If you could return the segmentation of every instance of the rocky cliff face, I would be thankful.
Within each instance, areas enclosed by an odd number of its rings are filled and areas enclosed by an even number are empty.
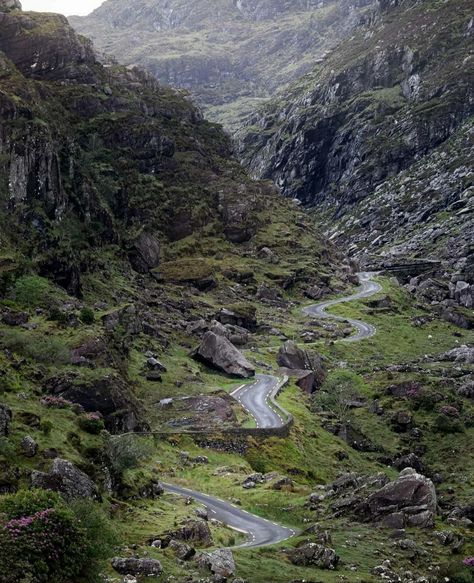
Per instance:
[[[205,110],[208,117],[222,122],[233,129],[241,116],[253,110],[255,106],[310,69],[315,60],[325,58],[329,50],[350,33],[375,3],[373,0],[339,1],[329,0],[317,1],[309,0],[288,2],[284,0],[191,0],[142,0],[133,3],[109,0],[87,18],[71,18],[72,23],[77,30],[93,39],[98,46],[125,63],[145,65],[161,82],[189,89]]]
[[[64,17],[55,14],[23,13],[15,3],[0,4],[0,244],[0,367],[10,388],[17,355],[27,354],[35,374],[19,374],[28,387],[55,399],[77,402],[87,413],[99,413],[107,429],[117,432],[146,427],[145,414],[131,387],[143,384],[143,395],[153,394],[148,384],[162,381],[154,351],[189,342],[189,319],[212,318],[217,305],[256,302],[259,284],[293,288],[320,283],[319,268],[331,270],[332,252],[292,206],[283,201],[272,184],[252,181],[231,154],[230,142],[220,127],[207,122],[181,91],[162,87],[145,72],[121,66],[96,54],[90,41],[74,32]],[[140,355],[145,345],[152,351],[143,375],[132,381],[134,350]],[[279,264],[274,268],[259,252],[264,247]],[[213,292],[209,305],[199,296]],[[307,246],[314,247],[314,254],[307,259]],[[93,337],[85,327],[95,325]]]
[[[175,90],[163,88],[142,72],[121,67],[112,62],[101,64],[89,41],[77,35],[62,16],[0,11],[0,63],[2,71],[2,91],[0,95],[0,150],[2,157],[2,223],[16,259],[34,252],[40,272],[51,276],[73,294],[81,292],[81,274],[94,269],[94,248],[115,244],[128,255],[133,266],[142,272],[157,267],[160,243],[181,239],[216,221],[223,237],[234,242],[247,241],[256,233],[259,215],[272,188],[249,181],[237,163],[231,160],[228,140],[219,129],[204,121],[194,106]]]
[[[278,184],[285,196],[298,199],[307,206],[317,205],[328,223],[334,223],[329,234],[345,243],[357,257],[369,249],[400,258],[429,256],[448,260],[465,258],[472,239],[470,201],[472,197],[472,174],[469,168],[472,152],[470,117],[474,108],[473,62],[471,49],[474,27],[469,3],[462,0],[445,3],[428,1],[421,2],[384,2],[368,18],[358,32],[279,99],[252,117],[240,135],[240,154],[255,176],[270,178]]]

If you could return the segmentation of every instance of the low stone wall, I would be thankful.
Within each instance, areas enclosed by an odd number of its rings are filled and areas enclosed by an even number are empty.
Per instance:
[[[123,434],[121,435],[160,436],[187,435],[191,436],[195,442],[203,447],[208,447],[214,449],[221,449],[227,451],[233,451],[244,452],[246,448],[246,440],[250,437],[259,439],[271,437],[287,438],[294,423],[294,419],[292,415],[276,402],[276,398],[289,382],[289,377],[285,375],[277,385],[269,398],[270,403],[272,407],[280,412],[286,418],[286,422],[282,426],[267,428],[257,428],[235,427],[218,429],[214,428],[206,430],[167,429]],[[122,437],[118,434],[117,438]],[[222,447],[218,446],[222,443]]]

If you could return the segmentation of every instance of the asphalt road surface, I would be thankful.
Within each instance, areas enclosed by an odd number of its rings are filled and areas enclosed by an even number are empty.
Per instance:
[[[320,318],[329,318],[334,320],[346,322],[350,324],[356,329],[356,333],[349,337],[341,340],[347,342],[354,342],[369,338],[376,334],[376,328],[372,325],[358,320],[337,316],[327,313],[327,309],[339,304],[370,297],[380,292],[382,288],[380,285],[372,280],[374,273],[363,272],[359,274],[359,280],[361,284],[360,289],[353,295],[333,300],[320,303],[304,308],[303,312],[308,315]]]
[[[235,390],[232,395],[253,418],[255,420],[257,428],[273,428],[282,427],[285,423],[283,416],[278,410],[274,410],[269,403],[269,399],[276,387],[279,381],[277,377],[269,375],[256,375],[256,382],[249,385],[244,385]]]
[[[295,530],[287,528],[265,519],[256,516],[234,505],[212,496],[174,485],[164,484],[165,491],[182,496],[191,497],[205,506],[208,510],[210,518],[214,518],[222,522],[231,528],[247,535],[249,540],[238,547],[244,548],[264,546],[281,542],[290,538],[296,534]]]
[[[185,497],[190,496],[207,507],[211,518],[215,518],[231,528],[247,535],[248,539],[241,547],[260,547],[284,541],[296,534],[294,530],[254,515],[230,503],[215,497],[175,485],[164,484],[165,491]],[[269,375],[257,375],[254,383],[237,388],[232,394],[252,416],[256,423],[257,428],[274,428],[283,426],[285,421],[277,409],[273,409],[269,402],[269,398],[279,382],[279,378]],[[360,273],[359,278],[361,285],[359,291],[350,296],[317,304],[304,309],[304,313],[321,318],[329,318],[350,323],[356,329],[356,333],[343,341],[354,342],[373,336],[376,332],[376,328],[369,324],[357,320],[335,316],[326,312],[327,309],[338,304],[369,297],[381,291],[381,286],[372,280],[373,273]]]

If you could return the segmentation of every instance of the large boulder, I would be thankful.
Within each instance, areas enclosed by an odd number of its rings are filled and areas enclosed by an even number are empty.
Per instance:
[[[246,345],[250,338],[250,334],[248,330],[244,328],[237,326],[229,324],[224,325],[219,322],[215,320],[211,322],[209,330],[219,336],[222,336],[226,338],[233,344],[239,346]]]
[[[114,570],[123,575],[131,575],[145,577],[159,577],[163,571],[161,564],[157,559],[148,559],[144,558],[140,559],[136,558],[124,558],[116,557],[112,559],[111,563]]]
[[[244,303],[231,306],[231,307],[221,309],[216,316],[216,320],[225,325],[229,324],[250,330],[255,330],[257,327],[257,320],[256,309],[253,305]]]
[[[239,350],[226,338],[209,331],[204,336],[200,345],[192,354],[193,358],[202,362],[209,366],[232,376],[240,378],[249,378],[255,376],[255,367],[249,363]]]
[[[210,528],[207,522],[203,520],[190,520],[183,525],[178,530],[171,533],[169,537],[169,541],[173,540],[177,540],[195,544],[196,546],[205,547],[212,545],[213,540]]]
[[[37,471],[33,472],[31,478],[31,486],[34,488],[40,488],[60,492],[67,501],[71,501],[83,498],[97,498],[97,488],[94,482],[83,472],[70,462],[61,458],[57,458],[53,460],[51,468],[48,473]]]
[[[441,358],[442,360],[455,362],[457,363],[474,364],[474,347],[465,345],[462,345],[443,354]]]
[[[5,437],[9,435],[10,430],[10,426],[12,418],[12,413],[10,409],[5,405],[0,403],[0,437]]]
[[[159,242],[155,236],[146,232],[142,232],[138,238],[133,242],[132,247],[129,253],[129,258],[132,266],[138,273],[147,273],[151,270],[159,266],[161,249]]]
[[[366,502],[366,507],[370,518],[386,526],[394,528],[414,527],[433,528],[437,509],[437,497],[433,482],[412,468],[407,468],[402,471],[397,479],[387,484],[369,496]]]
[[[310,542],[289,551],[288,554],[290,560],[294,565],[301,566],[312,566],[323,569],[336,569],[340,559],[334,550],[313,542]]]
[[[220,549],[210,553],[201,553],[197,558],[197,563],[200,568],[208,570],[213,574],[219,577],[226,578],[232,577],[235,573],[236,567],[231,549]]]
[[[326,377],[326,371],[321,357],[318,354],[299,348],[295,342],[288,340],[280,348],[277,357],[277,361],[279,365],[286,374],[297,378],[297,385],[304,391],[308,393],[314,392],[320,388]]]

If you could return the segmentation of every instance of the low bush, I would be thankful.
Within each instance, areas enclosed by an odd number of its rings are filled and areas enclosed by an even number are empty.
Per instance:
[[[12,495],[0,497],[0,563],[2,567],[0,578],[1,583],[64,583],[72,581],[82,581],[86,583],[97,583],[100,579],[99,575],[103,561],[110,557],[116,540],[107,518],[96,503],[89,501],[81,501],[68,506],[58,494],[40,490],[24,490]]]
[[[101,413],[85,413],[78,418],[78,422],[79,426],[82,430],[86,432],[94,435],[98,435],[104,428],[104,422]]]
[[[12,296],[16,303],[27,308],[31,308],[39,306],[43,306],[48,303],[52,295],[52,290],[50,282],[46,279],[35,275],[25,275],[16,280],[13,286],[12,292]]]
[[[80,311],[80,315],[79,317],[81,322],[86,325],[91,325],[94,323],[95,319],[95,315],[93,310],[87,307],[85,307]]]
[[[31,331],[13,330],[3,330],[0,335],[0,346],[24,356],[45,364],[64,364],[68,362],[70,358],[70,353],[62,340],[58,338],[31,333]]]
[[[441,413],[436,417],[434,424],[434,430],[444,434],[448,434],[461,433],[465,431],[464,425],[461,419]]]
[[[474,563],[474,557],[468,557],[463,560],[459,557],[455,559],[453,559],[448,563],[441,567],[440,575],[444,577],[444,580],[449,581],[452,583],[472,583],[473,579]]]
[[[141,462],[152,455],[154,448],[151,442],[144,438],[132,435],[122,435],[124,436],[113,437],[109,439],[107,446],[107,453],[115,471],[121,473],[129,469],[133,469],[139,467]]]

